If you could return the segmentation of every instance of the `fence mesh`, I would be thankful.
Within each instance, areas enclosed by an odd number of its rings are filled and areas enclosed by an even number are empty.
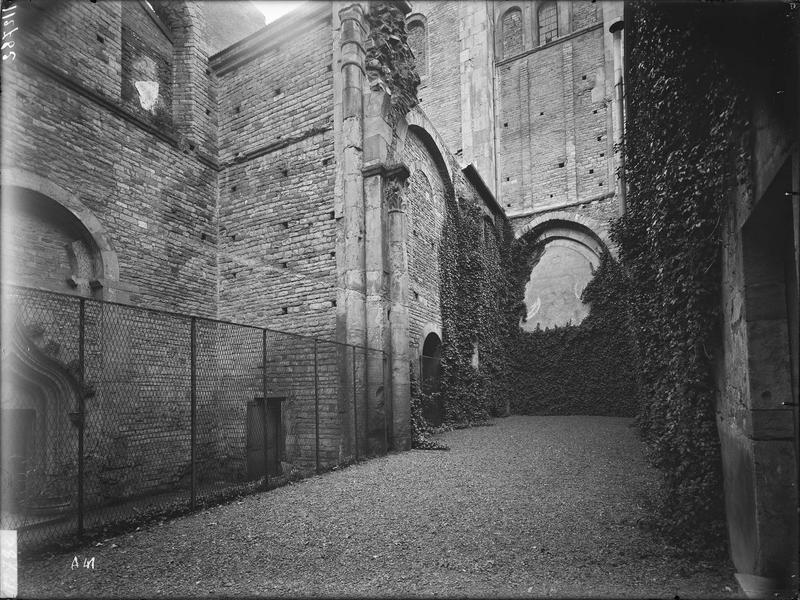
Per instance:
[[[387,374],[384,352],[255,327],[11,286],[3,286],[2,490],[0,528],[18,530],[19,548],[27,550],[58,541],[66,541],[100,529],[135,523],[157,515],[173,514],[249,492],[266,489],[288,479],[385,452],[389,425],[383,399]]]

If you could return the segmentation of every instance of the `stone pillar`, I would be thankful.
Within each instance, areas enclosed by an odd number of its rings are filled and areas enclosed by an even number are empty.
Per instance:
[[[388,154],[393,135],[392,128],[388,121],[391,104],[391,98],[378,70],[367,65],[369,88],[364,95],[364,168],[362,172],[364,179],[366,235],[366,300],[367,346],[389,352],[386,314],[388,307],[386,272],[386,253],[384,183],[386,171],[384,162]],[[369,451],[374,454],[383,453],[387,450],[390,425],[387,421],[386,401],[388,394],[383,385],[383,356],[376,351],[370,351],[367,362],[367,375],[368,381],[366,402],[368,417],[366,425]]]
[[[624,17],[622,3],[603,3],[604,40],[606,77],[606,84],[605,95],[612,99],[612,109],[608,115],[608,126],[612,133],[609,137],[607,145],[614,160],[608,162],[608,181],[615,181],[615,192],[619,201],[619,215],[624,214],[626,209],[626,192],[624,178],[624,154],[623,150],[624,132]]]
[[[390,336],[391,294],[389,287],[392,268],[386,254],[390,253],[387,229],[391,229],[387,197],[400,198],[399,190],[409,173],[405,167],[387,164],[394,149],[396,121],[415,103],[417,79],[415,74],[403,77],[403,63],[411,56],[410,52],[386,53],[385,48],[402,35],[403,17],[410,9],[407,4],[371,3],[368,10],[376,12],[366,17],[359,6],[341,10],[341,46],[343,123],[342,121],[344,162],[342,208],[345,221],[345,291],[350,296],[360,292],[357,315],[353,299],[347,300],[346,329],[349,343],[367,345],[362,403],[364,419],[359,418],[359,439],[364,439],[363,450],[367,455],[386,451],[390,435],[394,438],[399,426],[402,449],[409,447],[408,368],[400,380],[393,378],[392,389],[407,389],[390,402],[386,382],[385,362],[380,350],[393,355],[390,365],[398,359]],[[360,213],[355,208],[355,191],[348,182],[361,190]],[[348,64],[357,64],[360,69],[351,71],[353,82],[347,79]],[[356,39],[367,42],[369,60],[365,66],[364,43],[355,44]],[[359,235],[358,264],[353,240],[357,231]],[[359,155],[351,157],[346,152],[357,143]],[[356,337],[354,330],[356,316],[363,325]],[[405,346],[399,353],[407,363],[407,332]],[[398,403],[406,405],[404,409],[394,410]],[[393,72],[393,78],[385,79],[387,72]],[[360,227],[358,231],[354,225],[356,216]],[[356,283],[355,274],[360,273],[361,279]],[[386,32],[394,31],[397,35],[393,37]],[[348,23],[360,24],[358,29]],[[356,178],[355,168],[360,168]],[[407,331],[407,315],[404,326]]]
[[[345,321],[344,342],[361,346],[366,345],[365,326],[365,212],[363,191],[362,164],[363,141],[362,137],[364,65],[365,54],[363,44],[364,36],[363,11],[360,5],[356,4],[340,10],[341,30],[342,135],[342,212],[344,235],[344,249],[342,287],[344,293]]]
[[[389,296],[390,300],[389,317],[391,356],[392,437],[392,447],[396,450],[405,450],[411,448],[410,417],[410,377],[408,292],[407,223],[407,218],[401,194],[398,190],[388,201],[389,207],[388,219],[389,231]]]
[[[485,2],[459,2],[460,37],[461,60],[460,65],[460,78],[462,105],[462,140],[463,162],[467,164],[473,164],[494,195],[497,193],[495,158],[495,143],[494,46],[492,42],[493,18],[490,5]]]
[[[359,425],[364,422],[364,395],[358,391],[364,374],[359,368],[365,358],[363,348],[366,344],[365,283],[365,214],[362,171],[363,157],[363,110],[365,21],[362,6],[357,3],[342,7],[335,16],[340,24],[335,33],[334,55],[339,67],[334,73],[334,104],[335,147],[337,158],[334,202],[337,224],[337,341],[351,345],[342,351],[339,364],[340,396],[339,408],[342,432],[340,458],[355,456],[357,434],[359,456],[365,455],[363,428],[356,429],[354,407],[356,407]]]

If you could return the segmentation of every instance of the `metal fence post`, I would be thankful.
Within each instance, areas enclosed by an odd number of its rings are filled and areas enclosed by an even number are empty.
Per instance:
[[[79,307],[79,346],[78,351],[79,370],[78,374],[80,389],[78,400],[78,495],[77,502],[78,506],[77,533],[80,538],[84,532],[84,447],[85,425],[85,314],[85,298],[80,298]]]
[[[316,472],[319,473],[321,469],[320,456],[320,442],[319,419],[319,396],[318,373],[318,341],[315,337],[314,342],[314,385],[315,407],[315,462]]]
[[[355,460],[357,461],[359,457],[358,432],[357,405],[357,396],[356,373],[356,347],[352,345],[352,366],[353,400],[354,435],[355,453]]]
[[[389,408],[387,404],[391,399],[387,376],[387,358],[386,353],[381,351],[382,365],[383,400],[383,417],[384,425],[383,423],[384,443],[384,453],[388,453],[389,449],[388,422],[387,416]]]
[[[366,439],[365,441],[368,455],[371,450],[371,425],[369,420],[370,414],[369,406],[370,400],[369,377],[370,362],[369,357],[369,350],[365,345],[364,350],[364,361],[363,366],[364,372],[363,376],[364,380],[364,392],[365,402],[364,413],[362,419],[365,423]]]
[[[190,423],[191,469],[191,488],[190,507],[193,511],[196,507],[196,420],[196,317],[192,316],[190,323],[190,368],[191,372],[190,387],[190,401],[191,405],[190,409],[191,419]]]
[[[261,391],[264,398],[264,409],[262,413],[261,425],[264,429],[264,489],[269,491],[269,435],[267,431],[267,330],[262,328],[261,333]],[[275,456],[276,460],[280,457]]]

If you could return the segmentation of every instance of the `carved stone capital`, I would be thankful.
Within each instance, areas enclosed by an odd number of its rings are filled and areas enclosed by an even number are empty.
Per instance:
[[[378,176],[382,177],[383,197],[390,211],[391,210],[405,210],[403,192],[405,188],[407,180],[410,174],[408,167],[404,163],[388,165],[384,163],[375,163],[367,166],[362,169],[362,175],[365,179],[371,177]]]

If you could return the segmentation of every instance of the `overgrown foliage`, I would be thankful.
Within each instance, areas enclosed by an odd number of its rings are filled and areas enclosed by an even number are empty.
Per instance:
[[[532,269],[541,256],[542,247],[523,238],[515,241],[510,224],[504,221],[498,231],[487,224],[481,207],[467,199],[461,198],[447,205],[443,236],[449,242],[440,249],[442,281],[441,302],[443,324],[442,391],[446,424],[483,423],[488,417],[515,414],[588,414],[614,416],[634,416],[637,402],[636,363],[627,317],[618,289],[624,280],[618,265],[610,255],[603,257],[595,276],[584,292],[584,301],[591,304],[590,316],[579,325],[528,333],[518,326],[525,311],[524,292]],[[478,349],[477,369],[473,362],[476,345]]]
[[[390,120],[395,123],[417,104],[417,88],[420,82],[419,76],[416,71],[413,53],[408,44],[404,13],[396,2],[377,2],[371,3],[369,12],[366,16],[369,27],[369,34],[366,44],[366,63],[368,76],[372,85],[378,78],[387,86],[391,94],[391,103]]]
[[[481,423],[491,416],[507,414],[506,398],[499,385],[506,363],[504,340],[505,325],[500,306],[507,287],[506,246],[507,232],[502,230],[498,232],[493,224],[488,223],[480,206],[469,198],[460,197],[446,200],[446,211],[442,239],[447,241],[440,249],[441,288],[440,293],[443,327],[443,336],[441,377],[445,422],[450,424]],[[476,347],[478,351],[476,368],[473,362]]]
[[[433,428],[424,417],[424,404],[438,401],[429,394],[424,394],[412,376],[412,388],[410,408],[411,408],[411,429],[412,447],[416,449],[431,450],[449,450],[449,447],[430,437],[435,432]]]
[[[666,476],[659,518],[660,529],[688,549],[720,544],[723,508],[719,443],[715,420],[715,387],[712,374],[712,352],[718,332],[720,297],[721,218],[726,195],[737,167],[747,160],[734,134],[742,129],[743,103],[721,49],[710,42],[700,14],[704,7],[681,7],[679,18],[670,13],[670,6],[640,5],[634,16],[627,88],[629,110],[625,146],[628,205],[626,214],[615,224],[612,231],[631,285],[624,287],[640,353],[643,394],[638,421],[655,463]]]
[[[637,407],[636,358],[626,311],[620,299],[624,279],[619,266],[609,253],[601,257],[601,263],[583,293],[582,300],[590,305],[590,314],[580,324],[530,332],[522,330],[518,325],[526,310],[524,299],[525,288],[531,272],[542,252],[542,245],[529,243],[524,237],[512,245],[512,293],[516,301],[508,314],[508,359],[506,383],[512,412],[516,414],[551,414],[568,415],[583,414],[634,417]]]

